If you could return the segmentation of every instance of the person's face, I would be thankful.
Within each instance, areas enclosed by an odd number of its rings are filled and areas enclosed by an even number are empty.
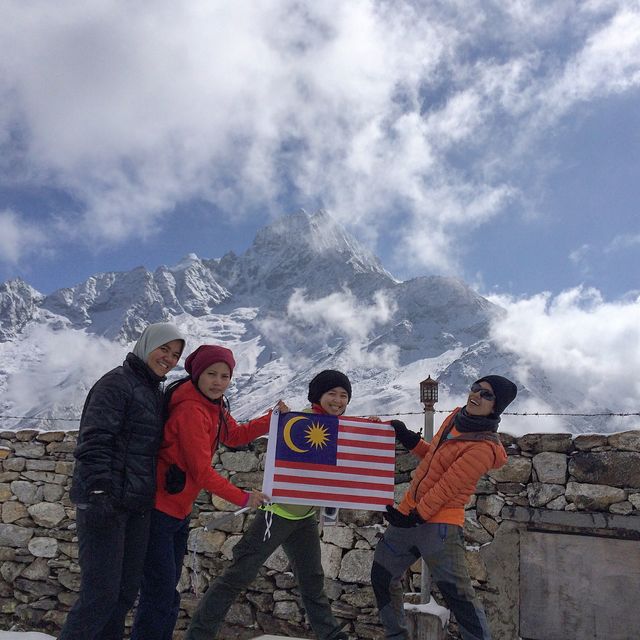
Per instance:
[[[146,363],[153,372],[158,376],[163,377],[172,369],[176,366],[181,355],[184,343],[180,340],[173,340],[158,347],[151,352],[147,358]]]
[[[228,365],[222,362],[218,362],[211,365],[201,373],[198,379],[197,384],[198,389],[208,398],[212,400],[216,400],[221,398],[231,382],[231,371]]]
[[[476,385],[474,384],[469,394],[466,406],[467,413],[472,416],[487,416],[492,413],[495,405],[495,396],[489,382],[482,381]],[[490,397],[482,397],[487,395],[490,394]]]
[[[336,387],[326,392],[321,396],[319,404],[327,414],[337,416],[342,415],[346,409],[349,399],[347,391],[341,387]]]

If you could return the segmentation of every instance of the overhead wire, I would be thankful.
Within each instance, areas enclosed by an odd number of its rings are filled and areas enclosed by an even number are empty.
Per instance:
[[[597,412],[593,413],[579,412],[510,412],[506,411],[501,415],[532,417],[640,417],[640,411],[634,412]],[[0,414],[0,420],[10,419],[15,420],[30,420],[42,422],[46,421],[51,422],[63,421],[70,422],[79,422],[81,418],[77,417],[22,416],[6,415]],[[425,411],[404,411],[406,412],[384,413],[378,413],[377,416],[389,417],[419,415],[424,415]],[[454,409],[434,409],[432,413],[438,413],[447,414],[451,413]],[[353,417],[369,417],[363,415]]]

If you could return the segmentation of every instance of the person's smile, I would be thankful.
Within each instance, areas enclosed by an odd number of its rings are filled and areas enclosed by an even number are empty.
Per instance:
[[[158,376],[163,377],[171,370],[175,367],[180,357],[183,345],[182,340],[173,340],[153,350],[149,355],[147,359],[147,364],[152,371]]]

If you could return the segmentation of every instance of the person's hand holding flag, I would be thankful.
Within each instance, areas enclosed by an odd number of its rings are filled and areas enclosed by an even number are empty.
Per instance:
[[[416,432],[409,430],[404,422],[399,420],[392,420],[388,423],[394,428],[396,439],[409,451],[416,447],[421,438],[419,434]]]

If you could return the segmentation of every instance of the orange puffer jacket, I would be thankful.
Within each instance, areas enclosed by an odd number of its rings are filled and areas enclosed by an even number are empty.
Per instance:
[[[459,433],[453,426],[453,420],[460,407],[448,416],[431,443],[421,440],[411,452],[422,458],[414,473],[412,481],[399,506],[399,510],[407,516],[414,508],[425,522],[443,523],[464,526],[464,508],[475,489],[478,481],[488,470],[502,467],[507,462],[507,453],[494,432]],[[446,439],[440,444],[443,434]]]

